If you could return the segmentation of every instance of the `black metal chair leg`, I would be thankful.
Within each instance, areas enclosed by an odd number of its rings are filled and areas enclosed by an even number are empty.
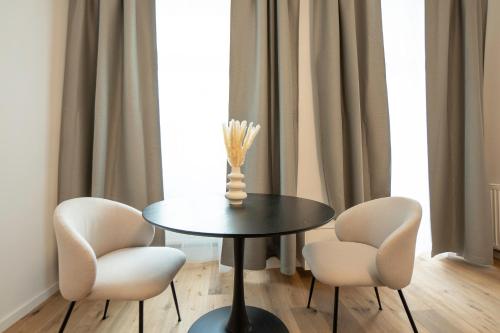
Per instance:
[[[139,333],[143,333],[143,320],[144,304],[142,300],[140,301],[139,302]]]
[[[313,275],[311,282],[309,294],[307,306],[307,308],[310,308],[310,303],[312,298],[314,286],[315,284],[315,278]]]
[[[338,315],[339,303],[339,287],[335,287],[335,295],[334,304],[333,323],[333,327],[332,332],[335,333],[337,332]]]
[[[178,320],[180,323],[181,319],[180,312],[177,299],[174,283],[175,282],[171,281],[171,287],[173,296],[176,309],[178,317]]]
[[[102,319],[103,320],[105,320],[107,317],[107,313],[109,305],[110,300],[106,300],[104,312]]]
[[[406,302],[405,298],[401,289],[399,289],[398,292],[402,302],[407,315],[411,325],[414,333],[418,333],[418,330],[413,319],[409,308]]]
[[[72,301],[69,306],[62,324],[59,330],[59,333],[63,333],[72,312],[76,301]]]
[[[379,307],[379,310],[382,310],[382,307],[380,298],[379,294],[378,289],[377,287],[374,287],[375,292],[377,299]]]

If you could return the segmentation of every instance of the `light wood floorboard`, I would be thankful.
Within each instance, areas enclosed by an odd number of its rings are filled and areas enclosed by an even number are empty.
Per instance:
[[[430,258],[418,257],[416,263],[412,284],[404,290],[406,298],[421,333],[480,332],[500,332],[500,262],[496,261],[494,267],[479,267],[470,265],[457,258]],[[246,304],[262,307],[274,313],[283,320],[291,332],[331,332],[332,318],[333,292],[330,287],[317,283],[312,302],[313,309],[306,309],[306,305],[311,274],[302,270],[293,276],[282,276],[276,268],[263,271],[245,271]],[[161,295],[145,302],[145,332],[162,332],[185,333],[193,322],[203,314],[213,309],[230,304],[232,296],[232,272],[220,273],[216,262],[200,264],[187,264],[175,278],[176,289],[181,310],[182,322],[178,323],[170,287]],[[373,288],[340,288],[339,332],[412,332],[397,292],[386,288],[379,288],[384,310],[379,312]],[[138,302],[111,301],[107,320],[101,321],[105,301],[83,301],[77,303],[65,332],[137,332],[138,322]],[[7,332],[57,332],[69,304],[57,293],[30,314],[12,326]]]

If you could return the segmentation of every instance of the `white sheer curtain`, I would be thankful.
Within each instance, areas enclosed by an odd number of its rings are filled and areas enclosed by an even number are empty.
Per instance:
[[[166,201],[171,196],[184,196],[194,200],[203,200],[204,196],[210,193],[225,193],[226,157],[223,142],[221,124],[228,119],[228,100],[230,0],[207,1],[203,0],[156,0],[160,114],[161,122],[164,188]],[[220,239],[190,236],[167,232],[166,237],[166,245],[183,249],[191,261],[217,260],[219,256]]]
[[[424,0],[382,0],[382,17],[389,106],[391,130],[392,164],[392,187],[391,191],[393,196],[406,196],[416,199],[423,205],[423,216],[417,243],[417,253],[430,252],[431,247],[429,209],[428,170],[426,116],[425,51],[425,15]]]

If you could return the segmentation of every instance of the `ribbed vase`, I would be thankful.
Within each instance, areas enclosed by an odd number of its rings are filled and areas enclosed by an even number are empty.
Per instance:
[[[228,176],[229,182],[227,183],[227,187],[228,191],[226,192],[225,196],[229,201],[231,205],[236,206],[240,206],[243,204],[243,200],[247,197],[247,193],[245,191],[246,186],[243,180],[245,176],[241,172],[241,167],[232,167],[230,172]]]

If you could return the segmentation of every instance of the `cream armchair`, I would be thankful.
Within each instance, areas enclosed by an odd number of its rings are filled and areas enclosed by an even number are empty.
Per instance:
[[[149,247],[154,235],[154,228],[143,220],[141,213],[137,210],[121,203],[99,198],[76,198],[61,203],[54,212],[54,226],[57,240],[59,260],[59,285],[62,296],[71,302],[59,332],[63,332],[76,302],[83,299],[106,300],[103,319],[105,319],[110,300],[139,300],[139,332],[143,331],[143,301],[160,294],[171,284],[172,291],[179,321],[180,316],[173,279],[185,262],[185,256],[180,250],[163,247]]]
[[[369,201],[348,209],[339,216],[336,222],[336,231],[339,241],[316,242],[306,245],[303,249],[303,255],[311,269],[313,276],[310,291],[309,303],[313,291],[315,280],[335,287],[333,323],[333,332],[337,331],[339,287],[348,286],[368,286],[372,287],[385,286],[398,291],[400,297],[414,332],[418,332],[403,294],[402,289],[410,283],[412,275],[414,263],[416,239],[422,213],[420,204],[413,200],[400,197],[391,197]],[[376,290],[379,303],[378,291]]]

